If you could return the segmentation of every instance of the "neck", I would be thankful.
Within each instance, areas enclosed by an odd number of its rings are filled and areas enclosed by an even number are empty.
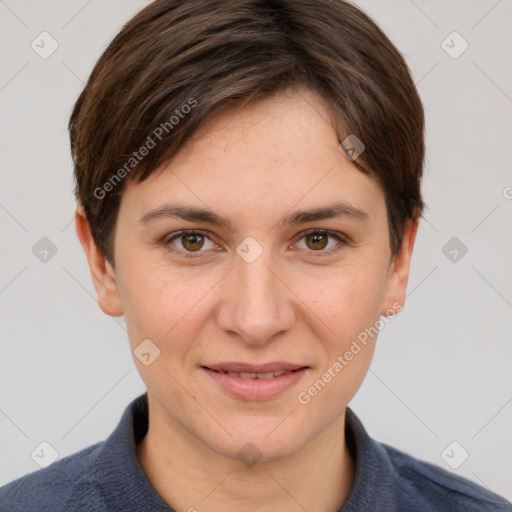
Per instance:
[[[147,434],[137,448],[137,456],[141,466],[149,481],[164,501],[177,512],[188,511],[212,512],[222,510],[236,510],[240,512],[279,510],[284,512],[301,510],[329,512],[338,512],[349,495],[354,479],[355,466],[345,442],[345,412],[320,435],[298,451],[285,458],[274,460],[262,460],[249,467],[244,466],[240,460],[226,457],[212,450],[178,425],[161,422],[152,415]]]

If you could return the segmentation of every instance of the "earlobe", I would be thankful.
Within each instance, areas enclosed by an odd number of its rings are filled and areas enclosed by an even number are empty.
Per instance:
[[[419,223],[419,216],[414,219],[407,222],[401,246],[398,254],[394,257],[390,267],[385,299],[381,315],[385,316],[389,316],[401,310],[405,304],[406,292],[410,269],[410,264],[415,240]]]
[[[113,316],[121,316],[123,314],[115,272],[111,265],[97,246],[92,234],[83,206],[78,206],[75,213],[75,225],[77,235],[87,258],[92,280],[97,294],[98,304],[101,310],[108,315]]]

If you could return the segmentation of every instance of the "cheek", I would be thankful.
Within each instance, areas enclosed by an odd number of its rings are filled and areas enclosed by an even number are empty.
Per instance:
[[[296,280],[300,287],[300,296],[303,301],[319,319],[326,324],[328,337],[344,342],[352,336],[356,336],[360,330],[373,323],[378,319],[385,298],[386,282],[385,271],[375,265],[363,265],[359,264],[331,270],[321,277],[317,276],[305,279]]]
[[[309,415],[322,417],[324,422],[329,423],[352,398],[362,383],[370,365],[374,351],[385,287],[378,275],[367,273],[363,279],[358,272],[357,276],[347,276],[333,280],[315,298],[311,297],[312,308],[324,324],[328,327],[318,339],[322,345],[323,353],[318,360],[319,364],[311,378],[302,385],[297,399],[301,407],[305,407]]]
[[[187,271],[186,277],[183,272],[154,262],[136,273],[132,271],[124,275],[123,283],[121,289],[121,298],[132,345],[136,345],[141,340],[147,338],[154,340],[161,350],[166,350],[172,344],[173,353],[178,353],[189,344],[184,341],[192,339],[205,321],[204,317],[205,313],[204,306],[215,293],[215,286],[219,277]],[[131,264],[129,268],[138,268]]]
[[[385,273],[380,267],[374,264],[365,266],[361,265],[343,268],[315,284],[303,282],[304,302],[311,305],[311,309],[326,328],[317,337],[323,348],[323,355],[319,361],[320,366],[310,384],[315,386],[318,381],[317,390],[313,389],[312,393],[319,392],[324,384],[329,388],[316,403],[319,407],[321,403],[351,398],[360,385],[371,362],[378,332],[380,313],[385,295],[386,280]]]
[[[168,267],[155,265],[145,270],[130,274],[130,279],[124,279],[121,293],[131,347],[138,370],[147,387],[157,395],[165,396],[171,389],[180,388],[176,381],[183,383],[192,367],[186,360],[192,356],[191,350],[194,346],[192,340],[199,338],[200,331],[206,320],[205,303],[204,297],[214,293],[213,287],[216,281],[204,277],[195,279],[191,276],[186,278]],[[148,338],[157,348],[150,345],[149,352],[159,354],[148,366],[137,357],[137,353],[147,353],[146,347],[143,352],[137,347],[148,346],[141,343]],[[184,405],[186,398],[178,393],[173,395],[176,403]]]

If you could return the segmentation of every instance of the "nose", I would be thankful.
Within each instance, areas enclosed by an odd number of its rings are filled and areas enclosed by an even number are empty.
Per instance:
[[[253,345],[263,345],[276,339],[279,335],[290,330],[295,320],[295,310],[290,299],[293,295],[284,283],[284,279],[278,275],[270,257],[264,252],[254,262],[248,263],[241,258],[237,258],[233,268],[223,283],[224,291],[223,295],[224,299],[219,306],[217,317],[218,326],[224,331],[241,338],[245,343]]]

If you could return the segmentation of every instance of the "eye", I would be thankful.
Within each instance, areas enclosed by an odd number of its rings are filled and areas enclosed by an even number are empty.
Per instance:
[[[320,230],[316,229],[301,234],[302,238],[300,240],[305,240],[305,249],[311,252],[321,252],[322,254],[329,254],[335,252],[348,242],[340,235],[334,232],[327,230]],[[336,243],[329,245],[329,238],[338,241]]]
[[[175,252],[181,253],[186,257],[193,257],[200,256],[200,252],[205,252],[209,249],[213,249],[217,246],[211,240],[208,234],[200,231],[190,230],[183,230],[165,239],[163,243]],[[338,233],[327,230],[323,230],[315,229],[301,234],[300,241],[305,240],[305,249],[309,252],[316,252],[320,255],[331,254],[339,249],[348,242]],[[330,243],[329,239],[335,240],[338,243]]]
[[[193,256],[194,255],[189,253],[199,253],[217,246],[212,242],[207,234],[199,231],[185,230],[175,234],[163,242],[167,246],[177,247],[179,252],[185,252],[187,257]]]

